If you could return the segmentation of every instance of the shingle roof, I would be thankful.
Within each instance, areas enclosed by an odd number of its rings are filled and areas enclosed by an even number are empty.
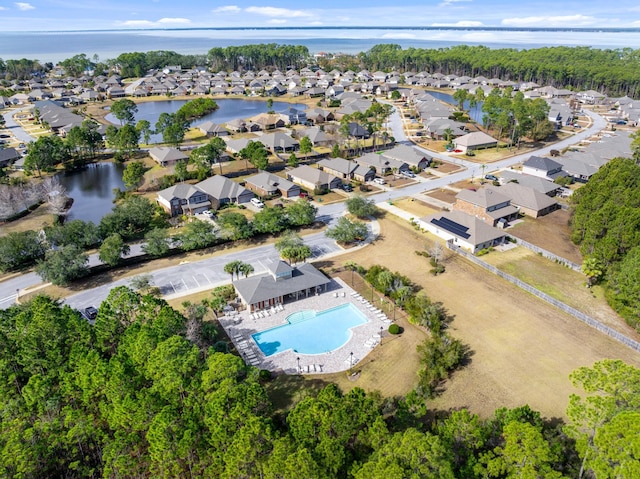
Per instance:
[[[308,289],[327,284],[331,281],[326,277],[312,265],[307,262],[292,269],[292,276],[289,278],[281,278],[276,280],[271,272],[264,273],[239,280],[233,283],[238,293],[246,304],[255,304],[261,301],[265,301]],[[279,265],[269,265],[278,269]]]

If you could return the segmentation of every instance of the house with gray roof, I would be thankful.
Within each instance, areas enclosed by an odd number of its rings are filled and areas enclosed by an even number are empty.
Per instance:
[[[163,190],[157,193],[157,203],[164,208],[171,217],[178,216],[184,214],[196,214],[201,213],[207,210],[212,206],[206,193],[196,186],[185,183],[179,183]]]
[[[305,263],[293,267],[280,260],[267,263],[268,272],[238,280],[232,283],[240,299],[250,312],[266,309],[286,302],[293,301],[326,291],[331,280],[309,263]]]
[[[319,167],[324,171],[328,173],[343,179],[353,179],[362,182],[372,181],[375,176],[375,171],[369,167],[359,164],[354,161],[350,161],[343,158],[326,158],[318,162]]]
[[[5,167],[9,165],[17,160],[21,157],[20,153],[14,148],[5,148],[0,150],[0,167]]]
[[[282,177],[263,171],[246,179],[245,184],[246,188],[255,193],[261,197],[271,197],[279,194],[285,198],[296,197],[300,195],[300,186]]]
[[[564,177],[568,175],[562,170],[562,164],[550,158],[532,155],[532,156],[523,163],[522,169],[522,173],[546,179],[552,181],[559,177]]]
[[[222,126],[211,121],[206,121],[197,126],[202,133],[208,137],[226,136],[229,135],[229,131]]]
[[[170,147],[153,147],[149,149],[149,156],[155,161],[159,164],[164,167],[174,165],[179,161],[185,161],[189,158],[183,152],[176,148]]]
[[[341,183],[340,178],[319,169],[311,167],[306,165],[302,165],[288,172],[287,176],[289,180],[300,185],[309,191],[325,191],[340,187]]]
[[[405,162],[391,158],[375,153],[368,153],[354,159],[359,164],[365,167],[373,170],[380,175],[385,175],[394,171],[398,172],[406,170],[409,170],[409,165]]]
[[[275,132],[262,135],[258,140],[265,145],[265,147],[275,153],[276,152],[295,151],[299,149],[299,142],[287,134],[280,132]]]
[[[454,245],[469,251],[474,254],[481,250],[502,244],[506,241],[506,237],[505,232],[488,224],[472,215],[467,214],[461,211],[452,211],[448,212],[440,212],[421,218],[417,222],[422,228],[443,239]]]
[[[502,227],[507,226],[508,222],[518,218],[519,211],[517,207],[513,206],[509,197],[495,190],[486,188],[482,188],[476,191],[465,189],[461,190],[456,196],[456,201],[453,206],[453,211],[460,211],[473,216],[493,227],[498,225]]]
[[[456,149],[460,149],[464,153],[478,149],[497,147],[498,141],[489,135],[480,131],[476,132],[473,132],[454,139],[453,142]]]
[[[397,145],[391,149],[382,151],[381,155],[387,158],[392,159],[418,169],[423,170],[429,166],[432,160],[432,158],[417,148],[407,145]]]
[[[516,183],[507,183],[499,187],[491,186],[487,186],[486,189],[496,191],[504,195],[510,199],[511,204],[519,208],[519,212],[533,218],[537,218],[553,212],[559,208],[559,204],[552,198],[540,192],[533,188]]]
[[[563,188],[561,186],[551,181],[535,176],[524,174],[509,170],[507,170],[500,173],[500,180],[501,184],[512,182],[520,184],[527,187],[532,188],[548,196],[553,197]]]
[[[570,176],[576,181],[582,183],[586,183],[599,169],[599,167],[593,165],[586,161],[583,161],[588,157],[582,158],[575,156],[563,156],[556,159],[562,166],[562,171],[566,172]]]
[[[254,196],[252,192],[239,184],[224,176],[220,175],[215,175],[196,184],[197,187],[206,193],[211,203],[212,208],[218,210],[222,205],[229,204],[241,204],[249,202]]]
[[[323,130],[318,127],[312,127],[301,130],[297,133],[298,138],[308,137],[311,142],[312,146],[325,146],[330,143],[331,139]]]

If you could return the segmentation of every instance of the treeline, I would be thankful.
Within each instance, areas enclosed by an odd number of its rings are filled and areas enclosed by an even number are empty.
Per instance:
[[[626,49],[596,49],[588,47],[570,47],[562,46],[520,50],[511,48],[493,49],[483,46],[460,45],[446,48],[432,49],[411,48],[403,49],[398,44],[380,44],[358,55],[358,60],[361,66],[370,70],[387,70],[439,72],[445,74],[467,75],[471,77],[482,76],[520,82],[535,82],[542,86],[549,85],[577,90],[593,89],[614,96],[628,95],[633,97],[640,93],[640,50]]]
[[[640,331],[640,166],[633,159],[617,158],[610,161],[591,177],[588,183],[576,191],[572,197],[575,206],[572,221],[572,240],[579,246],[584,259],[583,270],[593,284],[604,279],[609,304],[625,318],[629,324]]]
[[[102,477],[295,478],[344,478],[367,479],[411,477],[442,479],[612,477],[637,477],[640,430],[640,371],[619,361],[607,360],[575,371],[570,378],[583,395],[572,395],[567,412],[570,424],[546,420],[528,406],[498,410],[485,420],[465,410],[429,415],[424,403],[412,393],[406,397],[384,398],[356,388],[344,394],[333,383],[316,392],[307,391],[305,398],[276,414],[269,395],[282,387],[277,379],[272,387],[269,373],[246,366],[239,357],[222,351],[229,345],[214,322],[203,320],[214,303],[225,303],[216,297],[199,305],[188,305],[184,317],[158,298],[118,286],[101,305],[93,327],[79,313],[44,296],[0,312],[0,409],[0,477],[43,477],[94,478]]]
[[[209,50],[207,57],[210,66],[213,71],[224,70],[230,71],[243,70],[260,70],[274,67],[284,71],[290,68],[297,69],[307,65],[310,58],[308,48],[300,45],[282,45],[274,43],[267,44],[255,44],[238,46],[216,47]]]
[[[151,258],[158,258],[176,251],[191,251],[205,248],[226,242],[247,239],[260,234],[277,234],[283,231],[313,224],[318,209],[306,201],[291,202],[286,208],[266,207],[255,214],[251,222],[242,214],[232,209],[222,210],[217,219],[218,228],[210,222],[195,220],[189,222],[176,234],[171,235],[166,213],[159,206],[151,203],[147,198],[124,193],[124,198],[118,202],[111,212],[103,217],[98,225],[78,220],[47,226],[40,232],[29,230],[22,232],[12,232],[0,238],[0,272],[7,272],[35,266],[38,274],[45,280],[58,285],[64,285],[89,274],[88,257],[85,250],[99,246],[99,257],[102,262],[113,267],[122,263],[122,258],[130,250],[125,242],[144,239],[143,252]]]
[[[115,59],[106,61],[106,66],[119,68],[120,74],[123,78],[137,77],[143,77],[150,69],[162,69],[168,66],[179,66],[185,69],[206,65],[206,55],[193,55],[181,54],[171,51],[159,50],[161,51],[123,53]]]

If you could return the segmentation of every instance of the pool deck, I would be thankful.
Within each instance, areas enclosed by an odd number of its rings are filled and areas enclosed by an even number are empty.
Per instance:
[[[355,366],[380,343],[380,333],[384,337],[391,321],[384,316],[370,302],[360,296],[343,281],[339,278],[334,278],[326,292],[296,301],[285,303],[284,310],[274,312],[269,309],[269,314],[254,320],[248,311],[243,311],[220,318],[220,322],[245,361],[251,365],[277,373],[294,374],[308,374],[333,373],[348,370]],[[347,343],[335,350],[320,354],[303,354],[288,350],[266,357],[250,335],[287,323],[286,318],[293,313],[303,310],[321,311],[351,302],[367,317],[368,321],[351,329],[352,336]]]

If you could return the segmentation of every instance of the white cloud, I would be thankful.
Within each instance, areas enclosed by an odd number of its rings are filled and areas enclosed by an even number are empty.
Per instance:
[[[455,23],[434,23],[430,26],[437,27],[480,27],[485,25],[482,22],[478,21],[459,21]]]
[[[118,22],[121,26],[130,27],[142,28],[145,27],[151,27],[155,26],[154,22],[153,22],[146,20],[126,20],[128,21]]]
[[[506,18],[501,21],[502,25],[516,27],[539,26],[583,26],[595,24],[596,20],[594,17],[577,14],[576,15],[558,16],[540,16],[522,17]]]
[[[287,22],[287,20],[283,19],[271,19],[267,21],[267,23],[272,24],[286,24]]]
[[[246,12],[264,16],[273,17],[287,17],[292,18],[309,17],[313,15],[302,10],[293,10],[284,8],[272,7],[259,7],[253,6],[245,9]]]
[[[314,21],[309,23],[310,26],[320,26],[324,25],[324,23],[320,21]]]
[[[163,18],[159,20],[158,19],[157,23],[162,24],[189,24],[192,22],[188,19],[184,18]]]
[[[8,8],[1,6],[0,7],[0,11],[4,10],[8,10]]]
[[[238,13],[242,11],[243,10],[239,7],[235,5],[228,5],[226,6],[222,6],[212,10],[212,13]]]
[[[20,2],[16,2],[15,5],[18,9],[22,11],[26,11],[35,9],[35,7],[28,3]]]
[[[473,0],[444,0],[443,2],[439,4],[440,7],[444,7],[448,6],[453,5],[456,3],[465,2],[470,2]]]

